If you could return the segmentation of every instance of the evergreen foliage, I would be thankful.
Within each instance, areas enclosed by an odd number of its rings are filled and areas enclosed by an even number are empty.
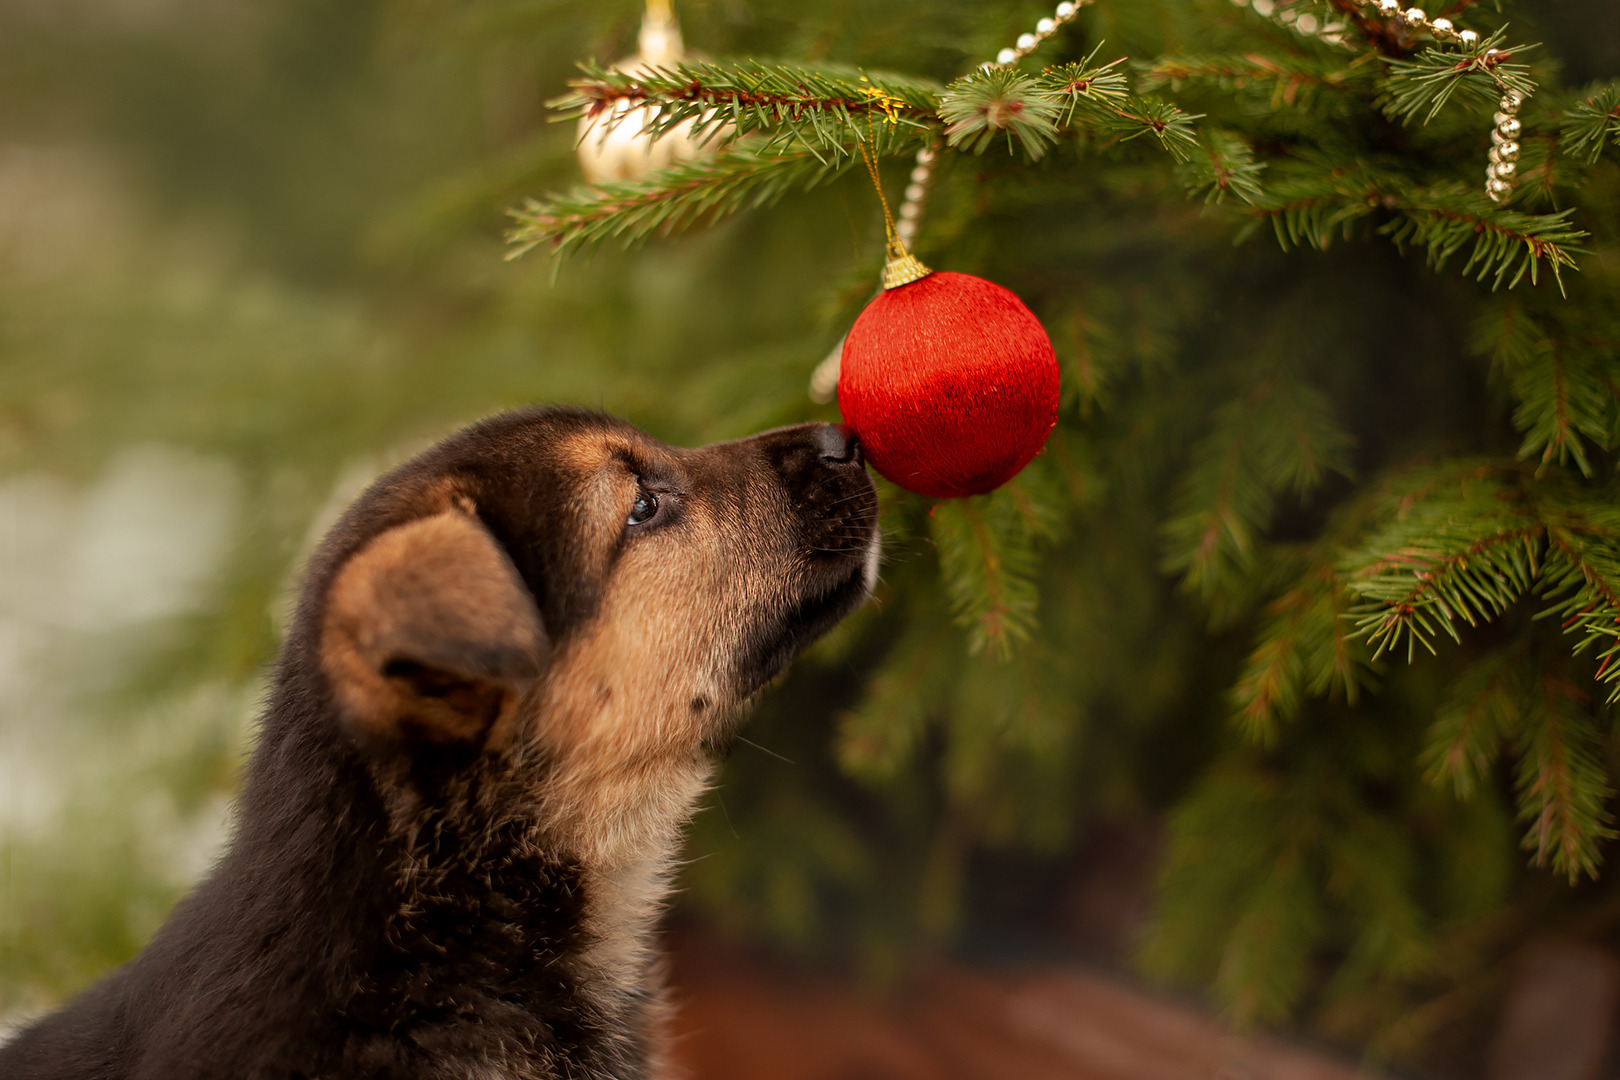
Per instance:
[[[828,162],[870,139],[878,157],[907,154],[928,140],[980,157],[999,147],[998,181],[948,172],[947,193],[972,184],[979,205],[1052,206],[1083,169],[1146,195],[1171,182],[1220,209],[1209,217],[1242,241],[1268,222],[1283,250],[1379,239],[1422,252],[1430,269],[1482,281],[1475,346],[1492,354],[1513,398],[1519,464],[1475,436],[1417,454],[1367,453],[1318,372],[1276,348],[1208,363],[1170,362],[1196,389],[1186,395],[1138,368],[1133,421],[1123,433],[1087,418],[1125,373],[1096,367],[1097,318],[1076,313],[1076,290],[1041,289],[1049,323],[1080,327],[1064,345],[1075,438],[1096,449],[1090,466],[1109,487],[1128,485],[1131,426],[1164,425],[1135,437],[1177,442],[1160,564],[1220,627],[1247,627],[1255,644],[1228,692],[1237,733],[1266,752],[1236,749],[1218,759],[1175,812],[1160,918],[1143,955],[1153,971],[1204,975],[1239,1017],[1279,1020],[1310,995],[1344,996],[1371,983],[1417,979],[1433,956],[1448,912],[1424,901],[1420,854],[1343,757],[1345,739],[1297,726],[1327,700],[1352,727],[1385,689],[1388,653],[1407,663],[1514,613],[1514,638],[1460,671],[1409,766],[1466,798],[1514,761],[1513,795],[1533,860],[1569,878],[1597,875],[1611,830],[1603,719],[1593,711],[1593,681],[1620,683],[1620,567],[1611,484],[1619,370],[1607,272],[1572,299],[1511,292],[1551,277],[1561,295],[1604,211],[1581,196],[1591,182],[1613,191],[1603,147],[1614,138],[1615,88],[1598,86],[1564,107],[1534,97],[1545,77],[1534,47],[1510,45],[1500,25],[1460,48],[1430,43],[1355,6],[1343,43],[1299,31],[1313,4],[1281,5],[1281,24],[1207,3],[1163,6],[1164,26],[1195,20],[1205,52],[1147,52],[1098,64],[1100,40],[1080,60],[976,69],[940,90],[889,75],[827,77],[775,62],[711,63],[638,81],[588,68],[566,103],[575,114],[626,94],[664,109],[660,124],[723,116],[736,126],[729,156],[645,180],[637,198],[679,206],[694,175],[733,178],[753,151],[758,172],[775,176],[785,146]],[[965,649],[1013,666],[1053,635],[1041,579],[1073,574],[1077,545],[1103,525],[1045,465],[993,496],[932,506],[928,536]],[[983,711],[969,709],[974,676],[941,667],[939,632],[911,626],[870,676],[868,696],[843,725],[843,762],[858,774],[884,778],[916,759],[931,722],[947,738],[946,791],[986,822],[1005,798],[978,784],[952,792],[954,750],[963,739],[995,758],[1017,753],[964,733],[961,716],[994,731],[996,714],[1063,715],[1072,685],[1049,697],[1017,679]],[[1510,205],[1494,206],[1478,184],[1494,102],[1508,91],[1533,101],[1518,189]],[[945,265],[974,229],[995,235],[995,214],[949,209],[923,247],[929,262]],[[576,235],[553,228],[567,194],[529,205],[513,239],[571,249]],[[1404,768],[1385,749],[1361,748],[1368,776],[1385,785]],[[1128,145],[1153,134],[1172,157],[1157,168]],[[1561,621],[1567,656],[1559,661],[1538,617]],[[1038,245],[1022,278],[1053,270]],[[1324,984],[1318,959],[1334,940],[1339,956]],[[1570,334],[1571,320],[1604,329]]]
[[[546,398],[601,404],[676,442],[704,441],[837,412],[807,402],[806,379],[872,294],[883,255],[882,217],[859,151],[874,152],[892,202],[917,150],[938,148],[918,257],[1007,284],[1043,319],[1062,363],[1062,416],[1045,453],[1009,486],[981,499],[936,503],[884,486],[885,563],[876,601],[815,648],[766,696],[693,835],[683,907],[739,932],[846,958],[881,979],[918,945],[1003,940],[1013,912],[1038,908],[1099,820],[1148,817],[1169,822],[1157,907],[1137,956],[1149,974],[1209,989],[1244,1022],[1294,1023],[1444,1075],[1470,1076],[1514,950],[1550,927],[1620,937],[1611,858],[1620,666],[1620,80],[1620,19],[1610,5],[1442,4],[1432,13],[1481,32],[1475,47],[1440,46],[1352,0],[1097,0],[1014,69],[978,68],[1046,11],[956,1],[839,7],[678,5],[687,43],[710,57],[638,76],[605,64],[631,50],[640,10],[562,0],[374,0],[335,7],[266,0],[265,22],[232,31],[66,26],[28,8],[0,13],[0,73],[46,81],[64,104],[0,120],[10,141],[68,120],[118,154],[153,225],[97,232],[86,272],[36,279],[0,266],[0,462],[90,477],[121,442],[160,437],[228,458],[240,471],[253,515],[216,611],[153,636],[146,675],[83,706],[89,716],[220,681],[241,701],[275,643],[274,604],[343,462],[380,460],[495,407]],[[132,816],[107,812],[78,847],[55,834],[1,835],[20,910],[45,911],[26,939],[84,941],[66,962],[1,929],[0,1000],[18,1005],[66,991],[134,946],[172,886],[131,867],[123,894],[94,877],[101,849],[134,850]],[[576,122],[626,102],[656,105],[663,128],[693,120],[714,144],[712,156],[601,189],[575,184]],[[150,770],[196,804],[228,785],[235,740],[215,730]],[[1500,80],[1527,94],[1515,191],[1498,205],[1482,186]],[[204,258],[184,242],[196,214],[230,222],[234,248]],[[52,909],[43,888],[107,902]]]

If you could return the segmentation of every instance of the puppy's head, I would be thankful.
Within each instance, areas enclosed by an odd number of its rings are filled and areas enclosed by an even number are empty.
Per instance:
[[[313,566],[300,616],[342,723],[359,739],[404,753],[519,754],[545,763],[558,798],[592,788],[590,813],[604,814],[603,800],[633,800],[666,769],[699,756],[737,705],[777,673],[800,649],[860,604],[873,582],[877,545],[875,494],[848,429],[811,423],[697,449],[672,448],[619,421],[586,412],[540,410],[499,416],[460,433],[380,480],[346,515]]]

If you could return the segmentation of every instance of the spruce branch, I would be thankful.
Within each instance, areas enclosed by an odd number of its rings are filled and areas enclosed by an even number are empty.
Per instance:
[[[1215,989],[1241,1027],[1287,1017],[1307,983],[1310,970],[1309,945],[1321,931],[1323,917],[1321,896],[1302,851],[1284,848],[1278,864],[1265,873],[1247,897],[1228,936],[1215,979]]]
[[[1433,639],[1440,631],[1459,641],[1458,622],[1473,626],[1496,617],[1528,591],[1537,575],[1545,531],[1515,487],[1488,474],[1416,503],[1371,536],[1360,550],[1348,554],[1342,567],[1348,586],[1366,602],[1358,608],[1357,629],[1374,646],[1376,657],[1405,645],[1409,661],[1419,645],[1433,653]]]
[[[945,135],[950,146],[981,155],[998,137],[1005,136],[1010,151],[1015,144],[1020,145],[1031,160],[1039,160],[1058,135],[1058,118],[1064,110],[1064,102],[1060,96],[1036,84],[1035,80],[1016,69],[993,68],[953,82],[940,101],[939,114],[946,123]]]
[[[1265,746],[1275,746],[1279,722],[1296,716],[1303,700],[1304,667],[1302,643],[1318,604],[1313,602],[1336,583],[1336,576],[1330,574],[1325,589],[1295,588],[1274,602],[1268,610],[1270,618],[1231,693],[1236,723],[1249,741]]]
[[[1535,853],[1536,866],[1550,866],[1574,884],[1582,874],[1595,879],[1601,861],[1598,843],[1616,837],[1607,805],[1614,794],[1602,764],[1602,737],[1588,709],[1586,695],[1560,671],[1541,672],[1523,720],[1516,779],[1521,819],[1529,823],[1522,847]]]
[[[1004,527],[1011,524],[1003,514],[987,518],[978,502],[955,499],[935,509],[932,534],[940,554],[941,567],[958,623],[969,629],[972,652],[989,648],[1002,658],[1010,655],[1012,643],[1026,639],[1032,629],[1038,594],[1032,579],[1035,557],[1027,539]]]
[[[1596,678],[1612,685],[1609,703],[1620,702],[1620,613],[1620,517],[1612,498],[1599,509],[1570,503],[1554,511],[1547,533],[1551,552],[1543,592],[1551,604],[1544,614],[1559,618],[1565,632],[1580,635],[1574,652],[1594,651],[1598,662]]]
[[[819,156],[835,158],[847,153],[854,142],[866,141],[870,130],[898,127],[908,129],[910,139],[926,138],[937,126],[935,112],[942,89],[937,83],[888,73],[867,73],[852,68],[779,64],[746,60],[733,63],[697,62],[630,72],[582,64],[583,77],[570,81],[570,92],[550,102],[561,120],[593,116],[604,126],[618,122],[645,122],[648,133],[658,136],[690,121],[695,137],[724,126],[737,135],[758,131],[770,132],[772,142],[796,141]]]
[[[1429,264],[1438,270],[1472,241],[1473,245],[1461,271],[1481,282],[1491,278],[1492,288],[1517,286],[1527,274],[1534,285],[1544,264],[1563,291],[1562,269],[1578,267],[1573,256],[1584,251],[1580,244],[1589,234],[1571,224],[1574,208],[1551,214],[1530,214],[1492,207],[1469,185],[1455,183],[1408,192],[1383,194],[1380,202],[1397,216],[1378,230],[1401,247],[1410,244],[1426,248]]]
[[[1293,107],[1306,101],[1310,91],[1317,88],[1345,92],[1366,79],[1360,68],[1344,66],[1340,59],[1298,54],[1268,55],[1256,51],[1239,54],[1187,56],[1164,55],[1143,68],[1142,90],[1178,89],[1187,84],[1209,83],[1224,89],[1236,89],[1269,84],[1273,87],[1273,105]]]
[[[1489,354],[1495,369],[1509,378],[1533,362],[1536,356],[1548,343],[1549,335],[1541,321],[1515,296],[1501,298],[1494,308],[1484,312],[1476,322],[1470,344],[1476,351]]]
[[[1095,60],[1102,47],[1101,41],[1083,61],[1066,63],[1045,69],[1037,78],[1045,88],[1061,96],[1066,104],[1066,111],[1061,122],[1065,126],[1073,125],[1076,115],[1088,117],[1094,125],[1130,97],[1125,73],[1119,68],[1126,62],[1124,56],[1099,65]]]
[[[1151,134],[1179,161],[1194,153],[1197,143],[1193,122],[1201,118],[1160,99],[1129,93],[1124,73],[1118,69],[1124,57],[1099,65],[1095,60],[1102,47],[1101,42],[1083,61],[1046,69],[1035,78],[1038,85],[1063,99],[1066,109],[1061,123],[1109,140],[1124,141]]]
[[[1184,585],[1207,599],[1215,599],[1250,568],[1259,540],[1274,513],[1277,497],[1287,491],[1302,496],[1317,487],[1329,473],[1348,473],[1351,444],[1325,396],[1315,388],[1286,374],[1267,374],[1218,411],[1215,426],[1194,451],[1177,494],[1175,514],[1164,528],[1167,570],[1184,574]]]
[[[774,203],[790,190],[811,188],[843,173],[858,159],[848,154],[832,161],[817,157],[807,145],[766,147],[748,141],[728,145],[706,161],[682,162],[638,180],[608,183],[595,188],[580,187],[539,200],[531,199],[510,214],[517,223],[506,235],[513,247],[506,257],[514,258],[544,244],[559,256],[614,238],[629,246],[654,235],[670,235],[699,224],[710,223],[738,211]]]
[[[838,760],[849,773],[873,781],[895,776],[910,763],[931,715],[950,685],[950,677],[959,665],[959,653],[946,645],[953,635],[945,619],[916,617],[908,622],[906,632],[868,683],[861,701],[839,719]]]
[[[1280,162],[1268,176],[1267,196],[1250,212],[1257,223],[1270,223],[1279,245],[1285,252],[1303,244],[1325,251],[1336,238],[1351,239],[1359,222],[1377,212],[1382,202],[1374,176],[1364,167],[1349,168],[1318,151],[1303,149],[1290,161]]]
[[[1348,239],[1356,222],[1371,213],[1371,208],[1360,199],[1352,200],[1316,195],[1301,195],[1291,199],[1274,200],[1259,209],[1258,216],[1270,223],[1280,247],[1286,251],[1305,243],[1319,250],[1328,249],[1336,235]]]
[[[1253,430],[1229,407],[1213,432],[1195,451],[1177,500],[1177,512],[1164,527],[1167,553],[1164,566],[1167,571],[1182,573],[1184,586],[1211,600],[1227,579],[1249,570],[1257,537],[1273,513],[1274,495],[1253,466],[1248,439]]]
[[[1082,130],[1107,141],[1123,142],[1151,134],[1178,160],[1185,160],[1197,146],[1193,123],[1197,118],[1162,100],[1129,94],[1123,73],[1116,70],[1122,59],[1098,65],[1096,48],[1084,61],[1057,66],[1033,76],[1013,69],[982,69],[954,81],[941,99],[940,114],[947,123],[951,145],[981,154],[999,135],[1020,143],[1032,158],[1038,158],[1061,129]]]
[[[1346,615],[1352,599],[1328,557],[1318,556],[1296,584],[1267,608],[1267,620],[1230,697],[1236,724],[1248,740],[1267,747],[1276,744],[1279,723],[1295,718],[1307,696],[1317,697],[1336,691],[1353,705],[1364,687],[1371,682],[1373,670],[1365,643],[1353,635]],[[1321,546],[1329,557],[1336,548],[1330,543]]]
[[[982,498],[948,500],[937,505],[931,513],[931,533],[956,622],[968,630],[970,652],[988,651],[999,659],[1010,657],[1014,644],[1026,640],[1033,630],[1039,595],[1035,580],[1040,544],[1052,536],[1055,526],[1055,492],[1040,469],[1032,466],[1010,483]]]
[[[1444,467],[1401,479],[1384,478],[1335,512],[1321,536],[1293,554],[1286,547],[1279,552],[1283,590],[1265,610],[1265,619],[1240,677],[1229,694],[1235,724],[1248,740],[1266,746],[1274,743],[1281,723],[1295,718],[1307,697],[1337,696],[1354,705],[1363,690],[1374,685],[1379,669],[1365,636],[1356,630],[1351,616],[1358,600],[1340,570],[1347,548],[1400,508],[1476,474],[1475,465]]]
[[[1425,49],[1409,60],[1391,60],[1389,75],[1383,85],[1386,114],[1404,123],[1409,123],[1421,114],[1424,123],[1432,120],[1453,96],[1459,94],[1483,104],[1494,102],[1504,90],[1512,90],[1526,97],[1534,93],[1537,84],[1528,76],[1528,65],[1514,61],[1514,57],[1536,47],[1532,45],[1504,48],[1505,30],[1500,30],[1463,52],[1435,47]]]
[[[1459,642],[1458,621],[1474,627],[1501,614],[1527,590],[1535,573],[1541,527],[1528,524],[1518,527],[1505,526],[1476,533],[1456,529],[1438,543],[1414,543],[1388,555],[1386,561],[1360,573],[1352,584],[1357,593],[1373,603],[1361,616],[1358,627],[1376,648],[1375,658],[1398,647],[1404,638],[1409,662],[1418,644],[1433,653],[1433,639],[1440,630]]]
[[[1483,466],[1475,476],[1402,500],[1403,511],[1346,558],[1340,568],[1348,587],[1365,601],[1356,611],[1357,629],[1381,654],[1405,644],[1409,660],[1419,644],[1433,653],[1433,639],[1440,631],[1460,641],[1459,623],[1473,626],[1495,617],[1534,589],[1546,605],[1541,616],[1560,618],[1566,631],[1580,636],[1572,652],[1597,651],[1599,680],[1620,684],[1620,532],[1620,513],[1613,498],[1594,500],[1591,492],[1560,481],[1542,483],[1520,473]],[[1619,684],[1610,699],[1620,700]]]
[[[1584,475],[1591,476],[1595,472],[1584,442],[1607,449],[1614,403],[1614,391],[1592,352],[1558,338],[1548,338],[1515,368],[1512,384],[1520,403],[1514,414],[1514,424],[1526,433],[1520,449],[1521,458],[1539,454],[1541,465],[1562,464],[1571,457]]]
[[[1247,141],[1237,134],[1220,129],[1209,129],[1199,147],[1199,151],[1178,165],[1179,177],[1190,193],[1203,196],[1206,202],[1221,202],[1230,192],[1251,205],[1261,202],[1266,196],[1260,180],[1267,166],[1255,160],[1253,149]]]
[[[1575,258],[1588,234],[1571,223],[1573,208],[1551,214],[1530,214],[1495,206],[1470,185],[1454,182],[1423,188],[1394,188],[1366,167],[1346,168],[1315,153],[1302,153],[1286,168],[1273,169],[1263,197],[1252,211],[1257,221],[1269,221],[1283,250],[1305,243],[1324,251],[1335,238],[1351,238],[1363,221],[1376,216],[1386,218],[1375,230],[1402,248],[1410,245],[1424,248],[1430,265],[1439,270],[1466,248],[1462,271],[1480,281],[1490,279],[1493,288],[1517,286],[1527,275],[1534,285],[1545,267],[1563,289],[1562,269],[1577,269]]]
[[[1620,81],[1590,87],[1565,116],[1559,145],[1568,155],[1589,165],[1597,164],[1607,146],[1620,147]]]
[[[1422,759],[1426,765],[1425,779],[1437,787],[1449,782],[1458,799],[1468,800],[1480,785],[1487,782],[1504,740],[1517,734],[1521,720],[1528,710],[1527,699],[1536,671],[1528,649],[1522,643],[1494,651],[1464,672],[1451,686],[1428,733]]]
[[[846,171],[859,143],[870,143],[877,158],[909,152],[933,136],[944,120],[951,144],[980,153],[1001,133],[1037,160],[1067,124],[1122,141],[1151,132],[1180,159],[1196,146],[1191,118],[1167,103],[1129,96],[1116,61],[1097,65],[1094,52],[1087,60],[1033,77],[1011,70],[981,70],[945,88],[892,74],[872,75],[851,69],[742,62],[735,65],[697,63],[629,72],[584,65],[584,76],[570,83],[570,93],[551,102],[563,119],[599,118],[589,137],[603,137],[618,123],[638,123],[649,138],[688,124],[691,138],[725,144],[709,159],[683,162],[644,178],[530,200],[512,214],[517,223],[508,235],[514,257],[544,243],[560,255],[614,238],[631,244],[653,235],[668,235],[749,208],[772,203],[789,190],[814,186]],[[1249,193],[1258,167],[1243,158],[1243,149],[1228,140],[1214,162],[1217,189]]]
[[[1099,133],[1121,142],[1130,141],[1146,135],[1155,137],[1162,147],[1179,161],[1187,160],[1194,154],[1197,143],[1194,124],[1202,115],[1184,113],[1174,105],[1156,98],[1132,95],[1125,100],[1117,110],[1111,109],[1101,116],[1097,125]]]
[[[1553,333],[1519,303],[1509,300],[1479,319],[1474,336],[1475,347],[1489,354],[1506,377],[1519,403],[1512,419],[1524,435],[1520,458],[1539,457],[1543,467],[1573,460],[1584,476],[1596,473],[1587,444],[1607,450],[1614,444],[1617,392],[1613,376],[1614,362],[1604,339],[1589,334]]]
[[[1322,788],[1290,784],[1290,777],[1259,765],[1251,756],[1229,753],[1218,760],[1168,818],[1169,845],[1161,872],[1159,902],[1139,959],[1146,972],[1159,977],[1195,977],[1212,980],[1223,1004],[1243,1024],[1285,1016],[1306,984],[1311,953],[1326,920],[1326,895],[1318,885],[1320,842],[1333,831],[1313,827],[1321,810]]]
[[[1324,886],[1338,903],[1353,912],[1357,930],[1349,945],[1349,956],[1333,981],[1341,985],[1406,978],[1426,972],[1432,960],[1434,945],[1429,906],[1420,886],[1430,868],[1420,864],[1418,854],[1402,826],[1384,811],[1352,804],[1344,808],[1342,834],[1326,845],[1328,865]]]
[[[1279,724],[1295,717],[1308,697],[1338,695],[1351,704],[1374,682],[1380,669],[1365,627],[1369,610],[1352,576],[1357,569],[1375,575],[1392,565],[1412,569],[1407,553],[1399,553],[1384,566],[1366,564],[1366,540],[1408,528],[1413,536],[1430,536],[1432,519],[1453,517],[1457,501],[1488,507],[1496,500],[1520,500],[1516,487],[1500,482],[1501,469],[1491,464],[1464,461],[1378,481],[1334,514],[1329,526],[1307,548],[1275,552],[1272,562],[1281,564],[1284,589],[1269,606],[1246,665],[1229,695],[1235,725],[1250,741],[1269,746],[1277,737]],[[1420,568],[1404,584],[1418,589],[1428,581]]]

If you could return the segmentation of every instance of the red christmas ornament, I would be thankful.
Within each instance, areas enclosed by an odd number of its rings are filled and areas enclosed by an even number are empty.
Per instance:
[[[1039,453],[1058,417],[1059,369],[1049,337],[1033,313],[1011,291],[979,277],[953,272],[931,272],[896,244],[885,272],[885,291],[860,314],[843,345],[837,397],[844,420],[859,434],[867,459],[882,476],[918,494],[947,498],[987,493],[1011,479]]]

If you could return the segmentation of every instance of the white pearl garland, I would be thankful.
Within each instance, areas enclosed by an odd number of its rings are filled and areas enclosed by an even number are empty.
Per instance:
[[[1034,33],[1025,33],[1018,36],[1013,47],[1000,49],[994,61],[980,65],[982,70],[998,67],[1010,67],[1033,51],[1062,25],[1071,20],[1083,6],[1087,6],[1095,0],[1065,0],[1056,6],[1053,17],[1039,19]]]

